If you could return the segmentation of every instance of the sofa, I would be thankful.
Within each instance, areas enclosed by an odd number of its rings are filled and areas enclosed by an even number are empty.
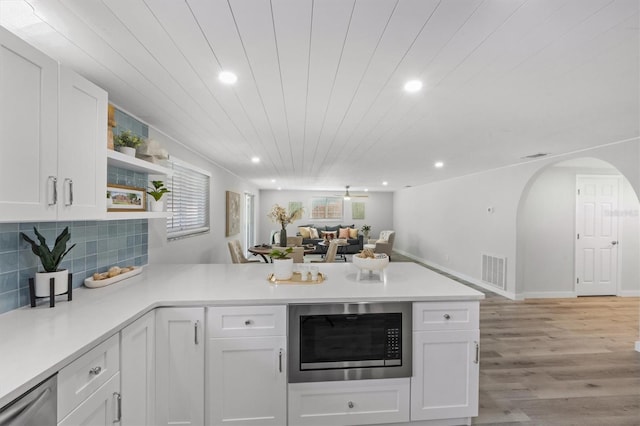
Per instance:
[[[354,254],[358,253],[363,249],[364,241],[364,237],[359,232],[355,225],[337,225],[333,226],[306,224],[298,227],[297,236],[303,236],[302,244],[315,246],[315,254],[324,254],[329,246],[323,246],[319,244],[326,239],[333,239],[340,238],[340,232],[342,228],[344,237],[345,233],[344,229],[349,229],[349,238],[344,238],[347,242],[347,246],[340,247],[338,252],[346,254]],[[311,230],[314,229],[315,233]]]

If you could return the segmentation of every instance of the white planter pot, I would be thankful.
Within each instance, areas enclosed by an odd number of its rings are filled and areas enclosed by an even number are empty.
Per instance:
[[[119,152],[120,152],[127,155],[135,157],[136,155],[136,149],[134,148],[121,146],[117,148]]]
[[[287,280],[291,278],[293,274],[293,259],[289,258],[290,259],[273,259],[274,277],[277,280]]]
[[[35,297],[48,297],[50,293],[49,281],[52,276],[55,280],[54,291],[54,295],[64,294],[68,289],[68,270],[64,269],[56,272],[37,272],[35,278]]]
[[[157,201],[152,197],[149,196],[149,207],[150,211],[155,212],[163,212],[164,210],[164,199],[159,199],[161,200]]]

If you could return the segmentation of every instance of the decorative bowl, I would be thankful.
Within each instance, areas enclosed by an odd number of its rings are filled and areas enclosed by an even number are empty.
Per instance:
[[[381,253],[383,254],[376,254],[374,258],[362,258],[357,255],[352,256],[352,261],[355,266],[362,270],[382,270],[388,266],[389,262],[389,258],[387,254]]]

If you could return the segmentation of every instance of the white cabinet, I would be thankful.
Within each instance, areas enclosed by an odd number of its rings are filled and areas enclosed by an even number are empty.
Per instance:
[[[0,27],[0,138],[0,179],[11,184],[0,186],[0,221],[19,221],[95,219],[104,218],[105,213],[107,93],[69,69],[59,68],[56,62],[4,29]]]
[[[59,371],[58,378],[57,413],[58,425],[111,425],[119,421],[121,412],[119,360],[119,336],[116,334],[90,350]]]
[[[120,384],[120,374],[118,372],[93,393],[68,415],[58,423],[58,426],[76,426],[80,425],[103,426],[111,426],[120,421],[120,398],[119,394]]]
[[[259,307],[231,307],[209,308],[207,329],[208,337],[207,424],[212,425],[232,424],[239,425],[281,426],[287,423],[286,399],[287,387],[286,370],[287,366],[286,353],[286,306],[261,306]]]
[[[409,378],[366,380],[302,383],[289,384],[289,426],[331,426],[398,423],[409,421],[409,402],[410,382]]]
[[[57,215],[56,207],[53,203],[54,181],[57,175],[58,103],[58,64],[53,60],[0,26],[0,183],[0,222],[15,221],[54,220]]]
[[[479,333],[478,302],[431,302],[429,303],[414,303],[413,312],[414,323],[413,336],[413,375],[411,381],[411,420],[460,419],[469,422],[469,417],[478,416],[479,357]]]
[[[121,358],[120,362],[122,407],[122,426],[131,426],[154,425],[155,419],[155,310],[148,313],[121,331]]]
[[[106,186],[107,164],[106,154],[107,134],[107,107],[108,101],[107,92],[70,70],[60,67],[60,80],[59,93],[60,99],[58,153],[58,219],[73,220],[104,219],[106,209]]]
[[[204,308],[158,308],[156,312],[156,411],[155,425],[170,425],[174,424],[189,425],[204,425],[204,332]]]

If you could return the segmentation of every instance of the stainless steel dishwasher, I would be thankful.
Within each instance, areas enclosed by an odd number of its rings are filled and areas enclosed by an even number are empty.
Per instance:
[[[54,375],[39,384],[4,407],[0,408],[0,426],[32,426],[55,425],[57,422],[57,376]]]

